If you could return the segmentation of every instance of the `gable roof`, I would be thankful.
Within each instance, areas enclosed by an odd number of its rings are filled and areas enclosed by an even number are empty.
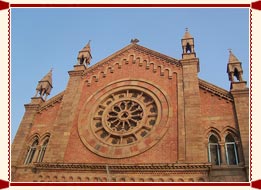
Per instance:
[[[149,54],[156,57],[161,59],[167,62],[168,63],[172,64],[176,64],[178,66],[180,65],[179,60],[163,54],[147,48],[143,46],[139,45],[135,43],[133,43],[126,46],[120,50],[116,52],[104,59],[100,61],[88,68],[87,67],[86,71],[82,74],[85,75],[90,72],[91,72],[97,68],[106,64],[117,57],[121,55],[125,52],[132,49],[138,51],[142,52],[146,54]]]

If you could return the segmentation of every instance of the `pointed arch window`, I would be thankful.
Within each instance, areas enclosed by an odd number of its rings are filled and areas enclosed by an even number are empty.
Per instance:
[[[214,165],[220,165],[220,149],[218,141],[218,138],[213,134],[211,135],[210,135],[208,143],[208,152],[209,162],[213,164]]]
[[[225,139],[225,146],[226,156],[227,164],[230,165],[238,165],[239,161],[238,159],[238,155],[237,146],[233,137],[231,134],[228,134]]]
[[[37,162],[42,162],[46,151],[47,146],[49,141],[49,136],[44,142],[42,146],[41,147],[38,158]]]
[[[27,165],[31,163],[32,163],[33,159],[37,149],[37,147],[39,143],[38,139],[39,138],[35,139],[30,147],[29,147],[26,157],[24,164]]]

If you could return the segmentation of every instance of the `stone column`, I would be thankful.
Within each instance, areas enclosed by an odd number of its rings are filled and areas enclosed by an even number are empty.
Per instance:
[[[185,132],[186,162],[194,163],[198,163],[207,162],[207,156],[206,151],[202,142],[202,139],[204,139],[204,133],[203,128],[201,125],[201,113],[200,104],[199,83],[198,78],[199,66],[199,62],[198,58],[194,58],[194,55],[185,55],[181,61],[183,72],[183,83],[184,105],[184,116]]]
[[[45,162],[63,162],[66,150],[70,136],[70,134],[75,116],[78,107],[77,106],[81,95],[80,91],[85,83],[82,75],[86,68],[85,65],[75,65],[73,70],[68,72],[70,76],[66,89],[64,93],[63,97],[57,117],[53,125],[54,130],[51,135],[52,135],[48,144],[48,148],[45,153]]]
[[[220,143],[220,155],[221,153],[220,157],[221,161],[221,165],[226,165],[227,164],[226,159],[226,158],[225,143]]]
[[[240,132],[240,136],[244,158],[244,162],[246,170],[247,176],[249,176],[249,90],[246,86],[246,82],[244,81],[240,81],[242,82],[232,82],[231,85],[231,93],[234,99],[234,103],[237,120],[238,128]]]
[[[239,163],[240,165],[243,164],[244,164],[244,157],[241,144],[240,142],[236,141],[237,151]]]

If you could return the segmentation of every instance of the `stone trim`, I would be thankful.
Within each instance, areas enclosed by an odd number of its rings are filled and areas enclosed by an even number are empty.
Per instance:
[[[78,76],[82,76],[84,72],[84,70],[71,70],[73,71],[68,71],[69,76],[72,77]]]
[[[28,110],[35,110],[39,109],[40,105],[38,104],[28,104],[24,105],[27,111]]]
[[[234,101],[232,96],[230,92],[219,87],[215,85],[209,83],[201,79],[199,79],[199,86],[200,88],[216,95],[227,100],[232,102]]]
[[[58,103],[62,101],[65,91],[64,91],[60,93],[50,99],[41,105],[41,106],[38,111],[39,113],[46,109],[47,109],[52,106],[54,106],[55,103]]]
[[[202,164],[178,164],[170,163],[160,164],[156,163],[146,164],[135,164],[137,165],[125,164],[121,165],[115,164],[94,164],[72,163],[34,163],[34,168],[41,170],[75,170],[79,171],[82,170],[87,171],[85,170],[96,171],[106,171],[106,167],[109,167],[110,172],[114,173],[125,172],[158,172],[183,172],[187,173],[194,172],[206,171],[210,170],[212,166],[208,163]]]

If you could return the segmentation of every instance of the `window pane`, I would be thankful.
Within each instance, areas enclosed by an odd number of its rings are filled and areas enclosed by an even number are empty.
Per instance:
[[[210,158],[211,158],[210,162],[214,165],[219,165],[220,162],[219,157],[219,152],[218,145],[214,144],[210,144],[209,149],[210,147]]]
[[[235,148],[236,148],[235,143],[230,143],[228,144],[227,142],[226,146],[227,150],[227,161],[229,165],[234,165],[238,164],[237,156],[237,152]]]

